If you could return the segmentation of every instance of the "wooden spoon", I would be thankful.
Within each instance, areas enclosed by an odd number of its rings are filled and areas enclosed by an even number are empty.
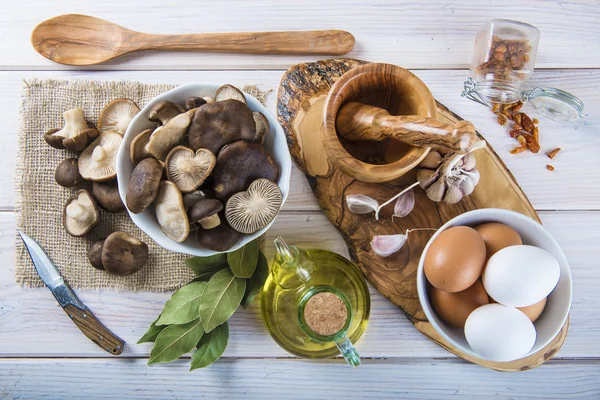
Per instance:
[[[418,116],[391,116],[387,110],[352,101],[342,106],[338,112],[336,119],[336,129],[338,134],[349,140],[368,140],[379,141],[390,138],[419,147],[425,147],[442,148],[453,151],[468,152],[482,145],[477,138],[475,128],[470,121],[460,121],[455,124],[449,124],[430,118]]]
[[[80,66],[98,64],[129,53],[142,50],[176,50],[265,54],[321,54],[342,55],[352,51],[356,39],[349,32],[338,30],[297,31],[279,32],[219,33],[168,35],[149,34],[133,31],[108,21],[90,16],[77,14],[56,16],[41,23],[32,31],[31,42],[36,51],[45,57],[57,63]]]

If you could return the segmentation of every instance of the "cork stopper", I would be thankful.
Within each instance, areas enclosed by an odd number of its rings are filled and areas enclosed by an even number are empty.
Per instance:
[[[308,327],[314,332],[319,335],[326,336],[330,336],[339,332],[344,326],[347,320],[347,309],[345,304],[339,296],[329,292],[320,292],[311,297],[307,302],[304,309],[304,318]]]

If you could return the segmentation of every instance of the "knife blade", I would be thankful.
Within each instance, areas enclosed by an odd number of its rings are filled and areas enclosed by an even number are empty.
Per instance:
[[[49,257],[39,244],[33,239],[22,232],[18,231],[32,260],[35,269],[42,280],[49,289],[63,309],[81,331],[87,337],[104,350],[114,355],[120,355],[124,349],[125,345],[124,341],[105,327],[83,303],[79,300],[70,287],[64,280]]]

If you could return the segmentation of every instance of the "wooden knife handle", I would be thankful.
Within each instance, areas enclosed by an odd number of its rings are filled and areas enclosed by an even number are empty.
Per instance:
[[[316,30],[314,31],[257,32],[188,34],[178,35],[165,35],[136,33],[129,44],[124,42],[123,46],[131,46],[138,50],[192,50],[208,52],[222,52],[264,54],[318,54],[341,55],[349,53],[353,49],[355,42],[354,36],[349,32],[341,30]]]
[[[390,138],[419,147],[443,148],[452,151],[469,152],[478,141],[475,128],[469,121],[460,121],[455,124],[445,123],[431,118],[413,115],[391,116],[387,110],[354,102],[345,105],[339,110],[336,121],[336,129],[339,134],[349,140],[370,140],[379,141]]]
[[[125,342],[109,330],[88,310],[82,310],[75,306],[69,304],[64,307],[64,309],[67,314],[73,321],[76,325],[87,337],[104,350],[114,355],[120,355],[124,349]]]

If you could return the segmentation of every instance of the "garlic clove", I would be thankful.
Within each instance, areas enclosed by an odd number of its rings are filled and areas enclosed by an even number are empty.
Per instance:
[[[407,216],[414,208],[415,204],[415,200],[414,191],[410,190],[398,198],[395,203],[394,208],[394,213],[392,217],[396,217],[401,218]]]
[[[427,196],[433,201],[438,202],[442,201],[444,195],[447,188],[447,186],[442,179],[439,179],[429,186],[426,191]]]
[[[463,163],[461,167],[461,168],[467,171],[470,171],[474,169],[476,165],[476,161],[475,157],[471,154],[468,154],[462,159]]]
[[[346,195],[346,203],[350,211],[355,214],[366,214],[377,211],[379,204],[377,201],[368,196],[359,194],[357,195]]]
[[[439,152],[431,150],[421,162],[420,161],[419,167],[431,169],[434,169],[438,167],[441,161],[442,157]]]
[[[421,169],[417,171],[417,178],[419,182],[420,187],[424,189],[425,189],[429,188],[438,177],[439,175],[437,171],[426,169]]]
[[[480,172],[476,169],[469,171],[464,171],[463,174],[464,179],[460,185],[464,195],[467,196],[473,192],[475,187],[478,183],[480,178]]]
[[[403,247],[407,240],[407,235],[403,234],[398,234],[394,235],[377,235],[372,238],[371,243],[370,242],[372,251],[379,256],[384,258],[389,256],[397,252]]]
[[[444,196],[443,200],[448,204],[455,204],[459,202],[464,196],[463,192],[461,189],[460,184],[449,184]]]

